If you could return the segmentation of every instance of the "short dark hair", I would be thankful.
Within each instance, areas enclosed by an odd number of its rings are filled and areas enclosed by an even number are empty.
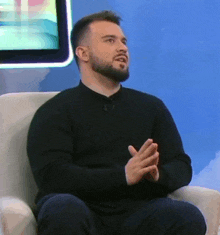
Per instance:
[[[96,13],[86,16],[78,21],[75,24],[71,33],[71,42],[75,59],[78,67],[79,67],[78,57],[77,56],[75,52],[76,49],[79,45],[80,40],[84,37],[88,29],[90,24],[95,21],[107,21],[112,22],[120,26],[121,17],[115,14],[114,12],[110,11],[102,11],[97,13]]]

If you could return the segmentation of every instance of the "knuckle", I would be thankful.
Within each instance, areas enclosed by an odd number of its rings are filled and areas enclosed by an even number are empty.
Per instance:
[[[156,152],[155,155],[157,157],[159,157],[159,152]]]

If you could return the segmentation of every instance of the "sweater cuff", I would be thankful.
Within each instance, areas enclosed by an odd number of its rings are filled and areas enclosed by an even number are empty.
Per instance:
[[[165,171],[163,171],[165,170],[161,168],[159,171],[159,179],[156,183],[163,185],[168,183],[167,182],[168,177]]]
[[[117,167],[116,171],[114,173],[114,177],[116,181],[115,180],[116,186],[117,184],[119,188],[121,186],[125,187],[128,186],[126,176],[125,167]]]

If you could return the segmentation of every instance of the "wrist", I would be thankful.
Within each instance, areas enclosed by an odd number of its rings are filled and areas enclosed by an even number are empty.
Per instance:
[[[155,182],[155,183],[159,181],[160,175],[159,171],[158,169],[155,173],[155,171],[151,172],[148,173],[145,178],[149,181],[151,182]]]

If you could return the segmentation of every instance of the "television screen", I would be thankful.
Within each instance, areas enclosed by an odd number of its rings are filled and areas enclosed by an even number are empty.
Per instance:
[[[71,5],[69,0],[1,0],[0,5],[0,68],[37,67],[55,67],[59,66],[62,67],[67,65],[72,61],[73,57],[69,39],[71,28],[71,12],[70,14]]]

